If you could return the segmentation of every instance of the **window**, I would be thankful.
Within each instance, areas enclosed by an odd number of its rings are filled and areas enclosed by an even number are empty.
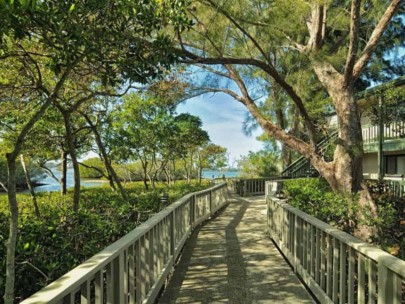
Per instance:
[[[391,156],[386,156],[386,174],[394,174],[405,175],[405,155],[389,155]]]
[[[396,174],[397,172],[397,157],[395,156],[386,156],[386,173],[389,174]]]

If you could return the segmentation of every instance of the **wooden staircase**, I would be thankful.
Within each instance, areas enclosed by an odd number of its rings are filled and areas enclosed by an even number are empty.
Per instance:
[[[281,177],[284,178],[314,177],[318,176],[319,174],[316,169],[312,166],[307,158],[302,156],[281,172]],[[328,161],[332,160],[332,155],[336,142],[337,137],[338,139],[338,134],[337,129],[317,143],[317,148],[318,150],[324,158],[324,159]]]

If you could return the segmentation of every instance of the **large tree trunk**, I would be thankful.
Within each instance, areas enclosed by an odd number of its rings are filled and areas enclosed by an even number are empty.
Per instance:
[[[80,196],[80,175],[79,166],[78,162],[74,143],[74,139],[72,129],[70,118],[70,113],[66,112],[63,113],[63,114],[66,132],[67,141],[70,155],[74,172],[74,187],[73,204],[73,208],[75,212],[77,212],[79,208]]]
[[[336,81],[334,86],[330,92],[333,98],[339,123],[339,130],[337,144],[334,154],[334,159],[331,166],[325,163],[312,163],[315,167],[328,182],[334,191],[344,194],[348,196],[356,192],[359,196],[359,209],[358,214],[359,222],[367,223],[368,219],[366,215],[377,216],[377,208],[375,203],[371,197],[366,185],[363,182],[363,169],[362,165],[363,157],[363,145],[360,116],[357,104],[354,95],[353,86],[344,86],[342,82]],[[375,232],[375,228],[366,224],[360,223],[357,228],[355,235],[364,240],[370,240],[370,238]]]
[[[61,176],[60,180],[61,188],[61,195],[66,195],[67,191],[67,160],[68,152],[67,152],[62,149],[61,156]]]
[[[41,217],[40,212],[37,202],[36,194],[33,186],[25,160],[23,154],[21,154],[20,157],[21,164],[26,178],[27,185],[29,189],[32,198],[34,209],[35,214],[39,219],[40,215]]]
[[[17,201],[16,194],[16,165],[15,158],[11,154],[7,154],[8,176],[8,198],[10,214],[9,233],[9,237],[6,243],[7,250],[6,257],[6,280],[4,296],[4,300],[5,304],[12,304],[14,300],[15,269],[15,257],[18,228],[18,218],[19,214]]]

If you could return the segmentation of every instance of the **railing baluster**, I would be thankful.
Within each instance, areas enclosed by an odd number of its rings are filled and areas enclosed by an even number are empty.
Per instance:
[[[374,261],[370,259],[368,261],[369,272],[368,273],[368,303],[371,304],[376,303],[376,296],[377,287],[376,289],[377,283],[377,274],[376,265]]]
[[[348,269],[348,302],[349,304],[353,304],[354,302],[354,295],[355,275],[355,251],[354,249],[350,247],[349,249],[349,253],[348,264],[349,262]]]
[[[307,244],[307,233],[308,226],[307,222],[303,220],[302,224],[303,230],[302,236],[303,235],[302,241],[303,245],[302,252],[302,265],[305,270],[309,269],[308,268],[308,263]]]
[[[148,264],[151,266],[149,266],[149,270],[148,277],[150,286],[148,289],[149,291],[152,286],[153,286],[155,278],[154,274],[155,272],[155,265],[154,246],[154,228],[152,228],[149,233],[148,235],[149,239],[149,252],[148,256],[149,260]]]
[[[113,263],[109,263],[106,268],[106,300],[107,304],[114,304],[114,280],[114,265]]]
[[[63,302],[65,304],[74,304],[75,302],[75,292],[71,291],[73,292],[71,292],[64,297]]]
[[[338,303],[339,282],[340,272],[339,274],[340,248],[340,243],[335,237],[333,240],[333,248],[334,246],[333,253],[333,285],[332,296],[332,300],[334,303]]]
[[[357,298],[357,303],[365,303],[366,286],[365,275],[365,260],[363,255],[362,254],[358,254],[358,279]]]
[[[401,299],[398,297],[400,286],[398,287],[396,276],[391,270],[386,267],[383,263],[379,262],[378,265],[378,304],[395,303],[400,303]]]
[[[81,304],[89,304],[91,303],[90,286],[90,281],[87,280],[87,281],[82,284],[81,287],[80,293],[81,297]]]
[[[103,270],[99,270],[95,275],[94,283],[95,287],[95,304],[103,304],[104,302],[104,277]]]
[[[311,245],[311,250],[310,254],[311,258],[311,276],[314,277],[315,277],[316,265],[316,250],[315,246],[316,240],[316,227],[315,227],[311,225],[311,235],[310,239]]]
[[[326,235],[327,239],[326,243],[327,249],[327,259],[326,278],[326,292],[330,299],[331,297],[332,299],[333,270],[333,253],[332,238],[330,235]]]
[[[320,272],[321,270],[320,277],[320,285],[322,289],[322,290],[326,291],[326,281],[325,277],[326,271],[326,247],[326,237],[324,233],[325,232],[320,231],[321,240],[321,259],[320,264],[321,262],[321,267]]]
[[[131,245],[128,250],[128,268],[129,268],[128,272],[129,298],[129,304],[134,304],[136,303],[135,290],[136,279],[135,274],[135,258],[134,245]]]
[[[340,269],[339,270],[340,276],[339,280],[340,282],[339,293],[340,291],[339,297],[340,301],[338,302],[341,304],[345,304],[346,302],[346,290],[347,286],[346,265],[347,264],[346,257],[347,257],[346,250],[346,245],[342,242],[340,242],[340,266],[339,264]]]
[[[316,242],[315,249],[315,280],[319,285],[320,281],[320,258],[321,252],[320,239],[319,234],[320,236],[320,232],[316,227],[315,229],[315,238]]]

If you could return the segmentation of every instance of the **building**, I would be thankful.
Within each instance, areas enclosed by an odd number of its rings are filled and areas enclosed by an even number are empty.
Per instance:
[[[361,118],[364,154],[363,161],[363,174],[365,179],[380,179],[405,180],[405,75],[395,80],[371,88],[362,92],[357,95],[359,106],[361,110]],[[317,175],[316,171],[303,156],[294,162],[281,173],[281,177],[292,178]],[[317,146],[320,151],[325,150],[333,145],[337,137],[337,132],[330,132],[330,137],[322,140]],[[337,123],[337,119],[336,115],[330,115],[329,126],[332,129],[336,128]]]
[[[364,156],[363,161],[363,170],[364,178],[369,179],[378,179],[380,178],[402,180],[405,176],[405,76],[400,78],[373,88],[361,94],[365,97],[359,98],[360,105],[366,105],[361,118],[363,141]],[[396,90],[396,102],[386,100],[390,94],[388,90]],[[375,115],[371,115],[370,107],[373,107]]]

